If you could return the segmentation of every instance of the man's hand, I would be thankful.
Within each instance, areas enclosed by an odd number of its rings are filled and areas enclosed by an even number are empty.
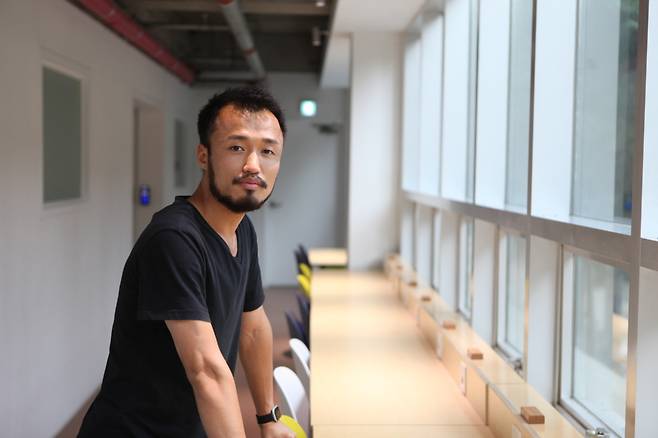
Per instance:
[[[294,433],[285,425],[279,422],[269,422],[271,423],[266,423],[260,426],[261,428],[261,438],[296,438]]]

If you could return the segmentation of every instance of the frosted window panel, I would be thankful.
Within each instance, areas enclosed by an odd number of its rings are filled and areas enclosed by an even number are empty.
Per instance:
[[[506,199],[506,159],[508,118],[509,78],[508,71],[510,47],[510,0],[491,0],[480,2],[479,9],[477,99],[477,115],[475,167],[475,203],[495,208],[504,208]]]
[[[574,317],[573,324],[573,346],[572,353],[573,367],[571,387],[567,389],[567,396],[589,411],[623,437],[624,428],[628,333],[629,277],[623,270],[583,257],[575,256],[573,296]]]
[[[508,356],[514,359],[522,357],[524,352],[525,314],[525,284],[526,262],[526,238],[513,234],[506,234],[501,237],[500,248],[499,289],[498,302],[497,344]]]
[[[419,188],[421,192],[433,195],[438,195],[440,182],[439,178],[441,137],[441,103],[442,97],[441,93],[443,81],[443,16],[434,15],[425,17],[421,40],[422,53],[421,68],[421,109],[420,113],[421,131],[419,174]]]
[[[443,114],[441,165],[441,195],[446,198],[472,201],[474,188],[475,134],[475,114],[476,98],[478,18],[477,0],[446,0],[444,18],[444,83],[450,85],[443,88]]]
[[[82,190],[82,135],[81,124],[82,110],[81,81],[76,78],[66,75],[48,67],[44,67],[42,76],[43,94],[43,199],[45,203],[68,200],[80,199]]]
[[[506,205],[514,209],[525,210],[527,203],[528,171],[529,136],[530,113],[532,29],[532,2],[525,0],[511,0],[509,87],[508,120],[507,166],[506,177]]]
[[[634,0],[581,0],[579,4],[577,41],[573,177],[572,200],[572,215],[609,222],[630,223],[631,210],[633,146],[635,142],[635,101],[637,38],[639,15],[639,3]]]
[[[460,256],[459,265],[459,311],[470,319],[472,309],[473,293],[472,275],[473,273],[473,245],[474,223],[473,219],[469,218],[462,221],[460,229],[460,245],[459,252]]]
[[[419,116],[420,108],[420,72],[421,50],[419,37],[410,36],[405,46],[403,81],[403,135],[402,186],[404,190],[417,191],[419,181],[418,176],[419,172],[420,148],[420,120]]]

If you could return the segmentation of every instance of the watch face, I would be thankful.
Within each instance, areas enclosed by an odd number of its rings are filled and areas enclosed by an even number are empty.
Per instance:
[[[274,418],[275,421],[277,421],[279,420],[281,416],[280,409],[278,406],[275,406],[273,410]]]

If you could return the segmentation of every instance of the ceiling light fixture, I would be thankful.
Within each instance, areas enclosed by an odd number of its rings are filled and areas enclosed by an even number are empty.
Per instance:
[[[325,7],[326,5],[326,1],[324,0],[316,0],[315,5],[316,3],[316,7],[321,8]]]

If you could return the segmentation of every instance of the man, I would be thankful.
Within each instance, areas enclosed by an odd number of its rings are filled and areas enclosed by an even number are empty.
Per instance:
[[[277,420],[278,411],[273,404],[272,371],[272,336],[271,327],[262,306],[264,300],[254,228],[245,213],[259,208],[270,196],[279,170],[285,132],[284,116],[276,101],[262,89],[246,87],[228,90],[211,98],[198,116],[199,144],[196,151],[197,161],[204,174],[193,196],[176,198],[175,202],[157,213],[137,241],[125,265],[120,287],[106,369],[100,392],[87,413],[80,431],[80,437],[227,437],[232,438],[245,436],[233,375],[238,349],[258,414],[262,438],[294,437],[293,433]]]

